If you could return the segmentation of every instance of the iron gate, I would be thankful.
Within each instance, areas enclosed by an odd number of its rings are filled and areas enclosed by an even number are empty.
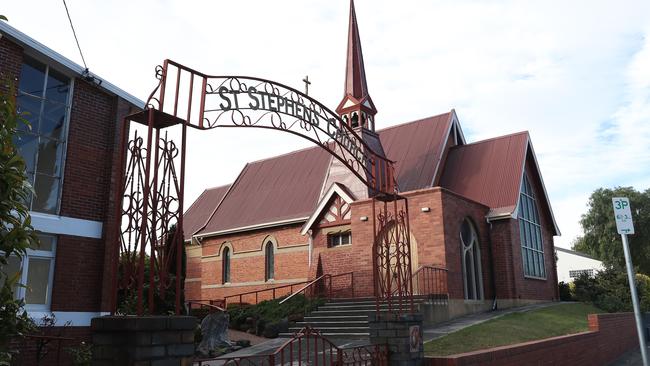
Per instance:
[[[388,350],[387,345],[363,345],[347,348],[337,346],[315,329],[306,326],[272,353],[266,354],[234,357],[226,356],[210,359],[196,360],[199,366],[216,364],[226,366],[261,366],[286,365],[335,366],[356,365],[361,366],[365,365],[388,366]]]

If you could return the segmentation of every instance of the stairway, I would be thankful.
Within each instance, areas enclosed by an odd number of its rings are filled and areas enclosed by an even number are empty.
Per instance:
[[[318,308],[310,314],[304,317],[303,321],[297,322],[291,325],[288,333],[281,333],[280,337],[290,337],[296,332],[307,326],[309,326],[320,331],[322,335],[331,338],[339,338],[356,339],[369,337],[368,314],[376,312],[376,302],[375,298],[343,298],[341,299],[333,299]],[[380,304],[380,311],[388,311],[388,306],[385,301]],[[416,310],[418,304],[425,299],[414,299]]]

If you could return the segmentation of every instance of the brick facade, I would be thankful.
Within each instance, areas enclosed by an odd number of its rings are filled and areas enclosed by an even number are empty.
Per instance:
[[[472,365],[495,366],[541,365],[572,366],[592,366],[607,365],[626,352],[638,346],[634,317],[633,313],[616,313],[614,314],[590,314],[588,318],[589,322],[589,331],[577,334],[555,337],[543,340],[529,342],[466,353],[448,357],[425,358],[425,365],[432,366],[468,366]]]
[[[310,234],[300,235],[302,225],[298,224],[206,238],[200,246],[188,247],[188,274],[186,282],[186,297],[194,299],[219,299],[230,295],[283,285],[292,281],[312,280],[324,274],[336,275],[354,272],[354,295],[358,297],[374,296],[372,240],[373,242],[372,200],[362,200],[351,203],[351,219],[349,225],[352,235],[352,244],[328,248],[327,233],[333,228],[315,225]],[[543,214],[542,219],[547,276],[545,280],[524,278],[518,224],[516,220],[509,219],[487,222],[488,207],[458,195],[443,188],[437,187],[405,193],[409,206],[413,271],[423,265],[431,265],[448,268],[447,289],[451,299],[464,299],[464,285],[461,257],[460,229],[464,219],[469,219],[478,234],[484,299],[490,301],[496,295],[499,300],[509,300],[508,304],[520,302],[557,299],[557,292],[551,219]],[[294,248],[292,252],[283,254],[281,249],[275,255],[275,282],[264,282],[264,244],[269,236],[273,236],[278,248]],[[232,247],[231,270],[231,283],[222,285],[222,252],[225,245]],[[311,265],[308,246],[311,235]],[[341,282],[349,281],[348,277],[340,276]],[[244,302],[255,302],[250,296]],[[541,186],[537,182],[534,189],[539,190]]]
[[[56,235],[57,240],[50,311],[95,313],[109,310],[110,288],[110,277],[105,270],[115,246],[106,244],[115,242],[112,233],[115,227],[114,210],[114,191],[119,141],[119,123],[125,115],[137,110],[134,106],[120,97],[109,93],[103,89],[87,82],[70,71],[59,69],[57,64],[50,64],[45,56],[32,49],[30,54],[41,62],[71,77],[73,85],[70,106],[70,112],[65,145],[60,208],[58,216],[92,221],[102,225],[102,238],[96,238],[72,235]],[[0,41],[0,77],[14,82],[17,89],[23,59],[23,48],[7,36],[1,36]],[[4,81],[0,87],[6,90]]]

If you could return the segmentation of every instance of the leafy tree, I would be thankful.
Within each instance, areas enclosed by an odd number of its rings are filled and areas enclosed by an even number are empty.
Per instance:
[[[632,187],[618,187],[613,189],[600,188],[593,192],[589,199],[587,213],[583,215],[580,222],[584,232],[583,236],[577,238],[572,249],[590,254],[601,260],[607,265],[623,271],[625,264],[621,236],[617,233],[612,204],[612,197],[629,197],[635,229],[635,234],[628,237],[633,263],[640,273],[650,274],[650,188],[642,192],[636,190]]]
[[[19,124],[27,122],[16,113],[15,96],[15,89],[11,85],[7,88],[0,88],[0,287],[0,364],[8,364],[12,357],[10,342],[30,331],[34,325],[23,307],[23,301],[14,299],[14,290],[18,285],[19,273],[9,273],[7,269],[10,256],[21,259],[26,253],[27,248],[37,245],[38,241],[32,225],[28,209],[25,203],[32,189],[27,180],[24,161],[20,156],[14,144],[13,139]]]

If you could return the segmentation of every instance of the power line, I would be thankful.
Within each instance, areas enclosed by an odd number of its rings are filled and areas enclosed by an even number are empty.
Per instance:
[[[72,22],[68,8],[65,0],[62,0],[67,14],[72,31],[79,51],[86,71],[88,70],[81,48]]]

